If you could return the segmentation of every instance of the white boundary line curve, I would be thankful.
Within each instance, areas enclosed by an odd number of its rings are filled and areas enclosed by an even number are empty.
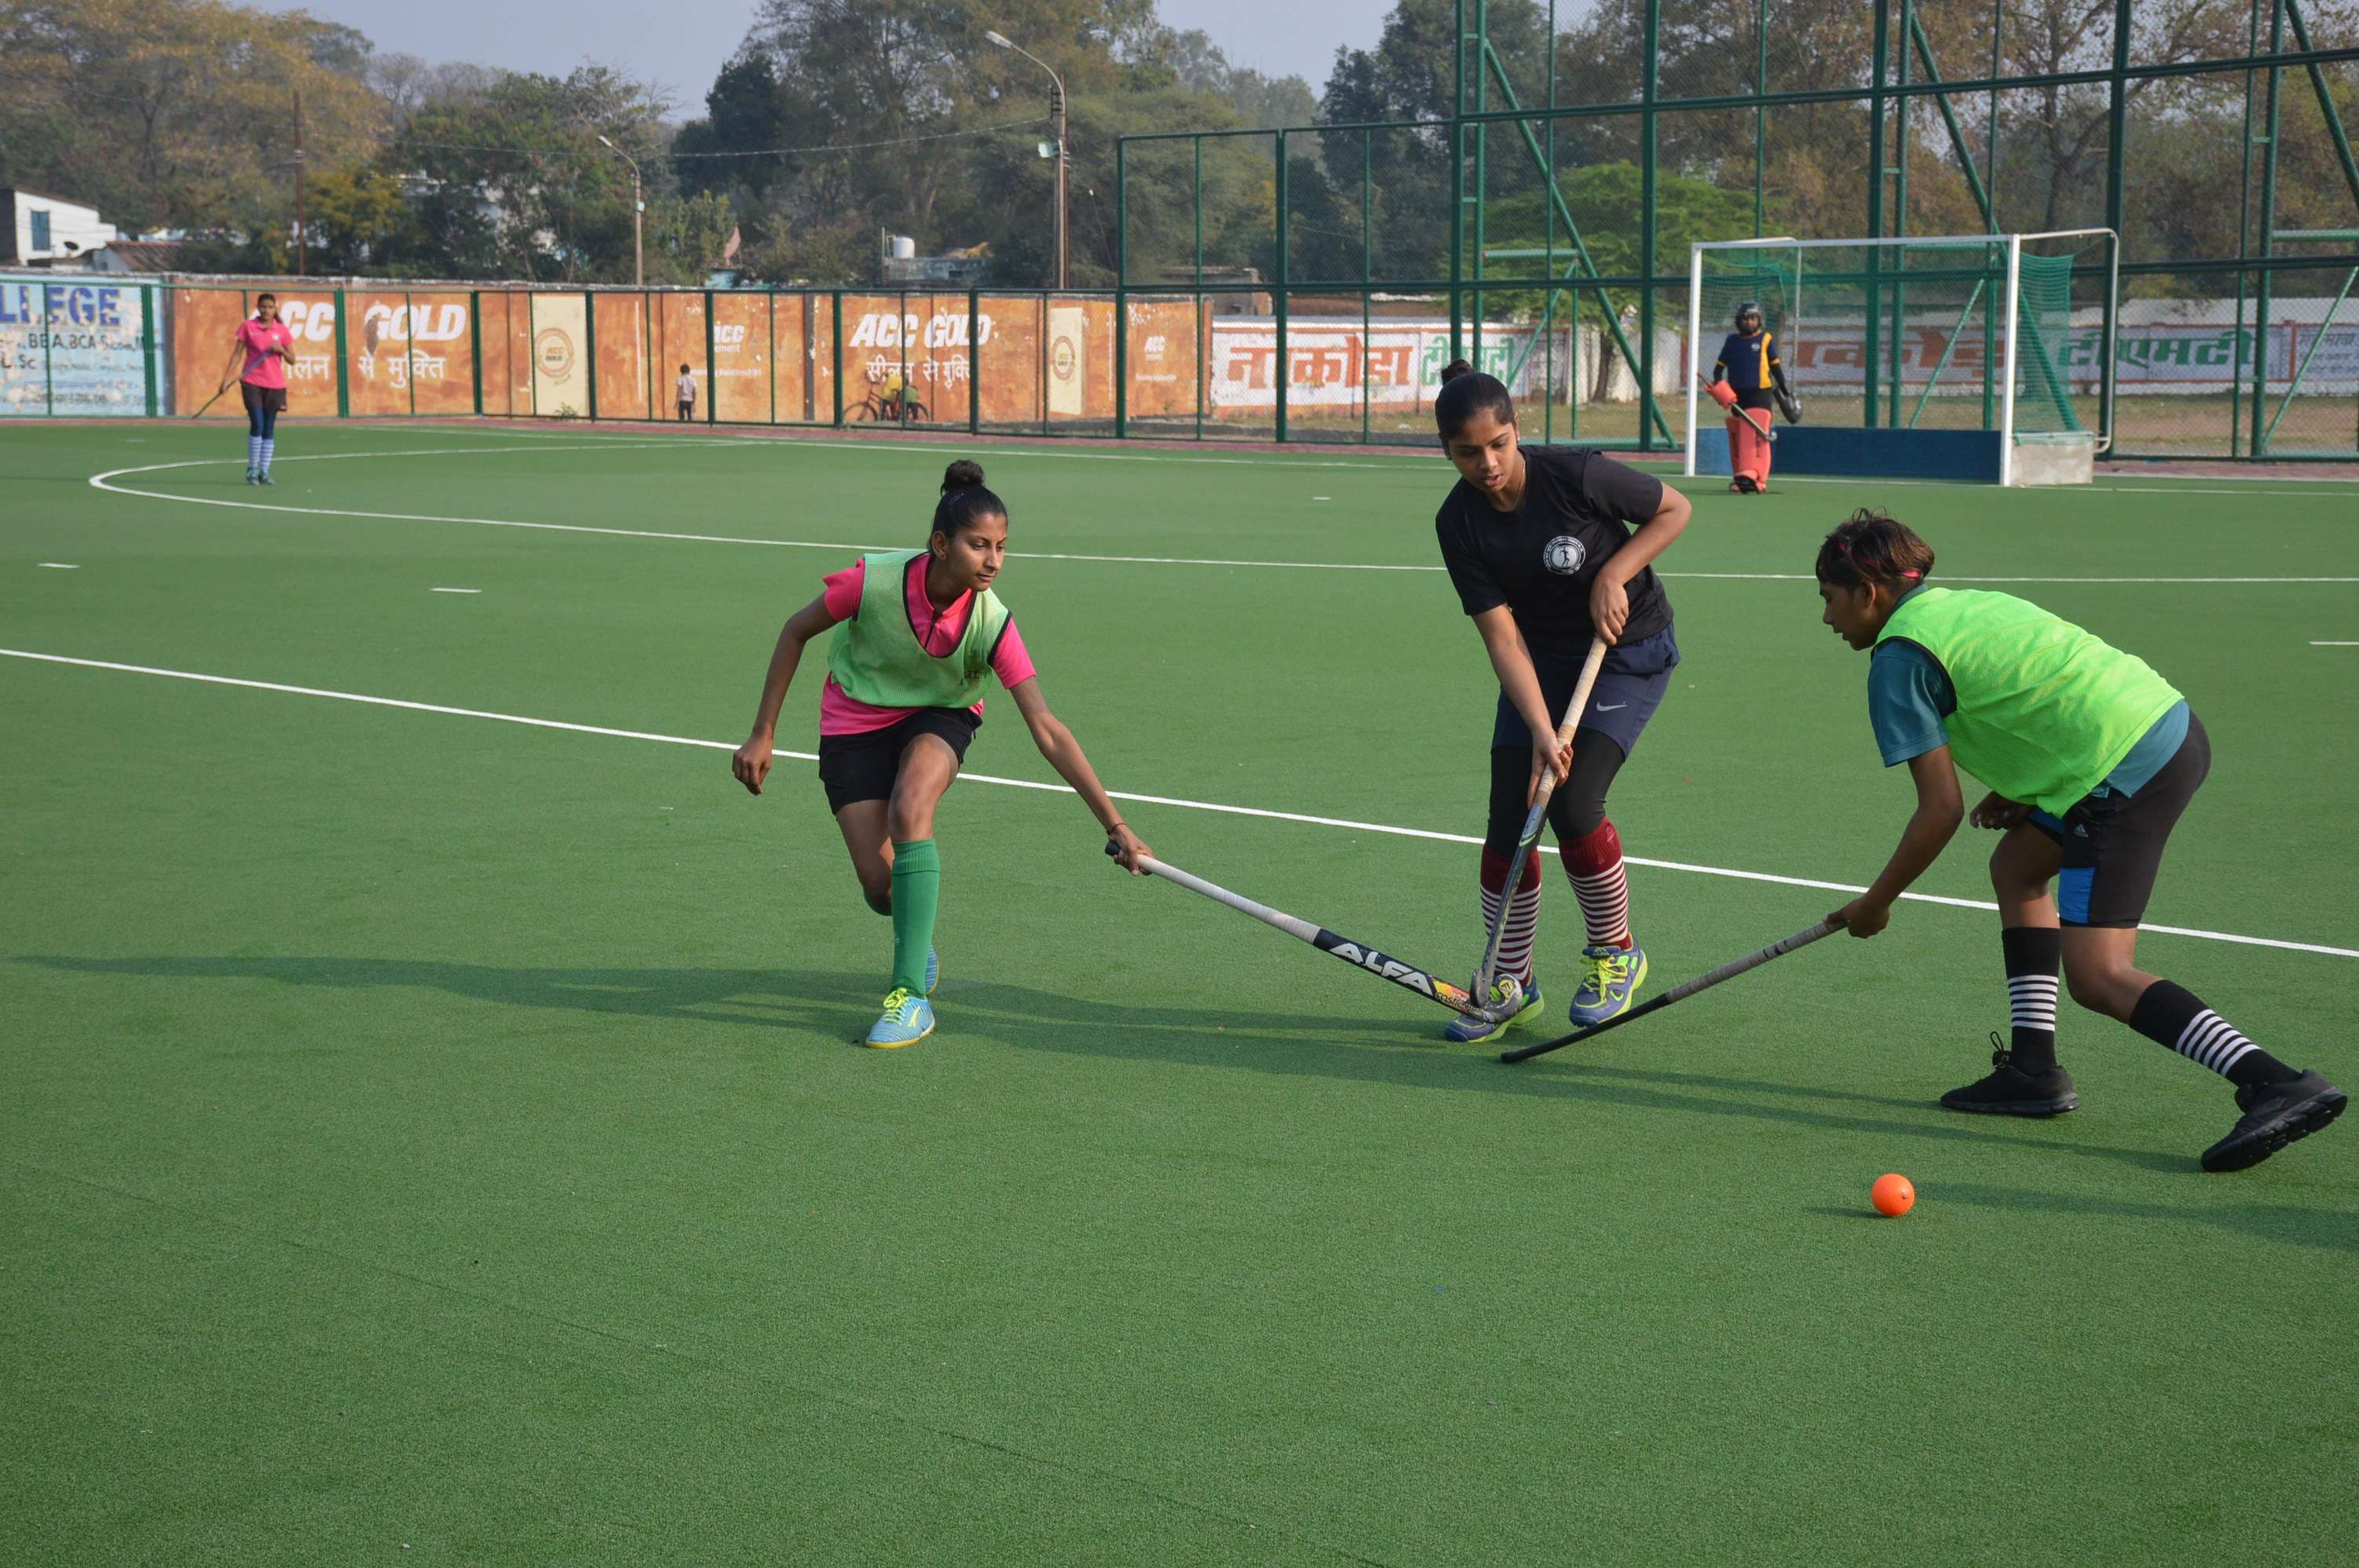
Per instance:
[[[734,752],[731,742],[546,719],[323,688],[2,647],[0,657],[65,666],[184,680],[208,685],[308,697],[437,715],[480,719],[559,731]],[[1480,845],[1480,837],[1355,820],[1122,791],[1107,791],[1114,798],[1136,803],[1462,845]],[[1864,887],[1828,881],[1639,857],[1627,857],[1629,864],[1661,870],[1854,894],[1866,891]],[[2359,958],[2359,949],[2161,925],[2144,925],[2147,932],[2347,958]],[[1053,793],[1072,794],[1068,785],[962,772],[960,778],[974,783]],[[1903,900],[1995,913],[1995,903],[1905,892]],[[782,749],[774,755],[816,762],[817,753]]]
[[[263,503],[237,498],[188,496],[111,482],[125,476],[210,466],[234,466],[238,459],[207,459],[121,468],[90,476],[90,486],[114,494],[240,510],[383,521],[416,522],[749,546],[865,552],[895,546],[853,542],[765,538],[440,514],[414,514]],[[1423,573],[1443,573],[1441,565],[1157,557],[1023,550],[1018,558],[1105,564],[1131,564],[1235,568]],[[2359,583],[2359,576],[2067,577],[1943,575],[1946,581],[2020,585],[2288,585]],[[317,454],[282,459],[283,463],[438,455],[485,455],[563,449],[554,444]],[[762,444],[752,439],[680,438],[674,441],[624,442],[612,438],[579,449],[599,451],[678,445],[752,447]],[[1697,580],[1812,581],[1811,574],[1663,571],[1663,578]]]

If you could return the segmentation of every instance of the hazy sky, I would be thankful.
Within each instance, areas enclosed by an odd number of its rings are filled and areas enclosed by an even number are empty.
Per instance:
[[[586,59],[616,66],[670,89],[682,117],[701,112],[705,92],[722,62],[742,39],[752,15],[751,0],[708,0],[663,10],[660,25],[650,25],[648,8],[636,0],[521,0],[499,6],[462,0],[305,0],[300,9],[363,30],[382,51],[407,52],[432,61],[463,59],[492,66],[562,74]],[[1163,0],[1158,10],[1169,26],[1205,30],[1234,62],[1275,74],[1300,73],[1316,92],[1324,83],[1338,42],[1364,48],[1375,39],[1391,0],[1289,0],[1281,27],[1268,25],[1276,8],[1266,0]],[[272,9],[297,9],[287,0],[262,0]]]

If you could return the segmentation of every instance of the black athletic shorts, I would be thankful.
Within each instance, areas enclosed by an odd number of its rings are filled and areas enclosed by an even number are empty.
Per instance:
[[[2068,927],[2135,928],[2140,924],[2158,876],[2169,836],[2208,774],[2211,754],[2207,733],[2199,718],[2190,712],[2187,736],[2169,760],[2134,795],[2085,795],[2060,820],[2041,811],[2026,819],[2062,847],[2057,895],[2062,925]]]
[[[972,709],[929,708],[919,710],[886,728],[859,734],[821,736],[819,750],[819,771],[832,813],[858,801],[890,799],[905,750],[921,735],[936,735],[949,744],[962,762],[970,742],[983,721]]]
[[[274,414],[284,414],[288,406],[288,394],[286,388],[268,388],[258,386],[251,383],[241,381],[240,386],[244,408],[250,414],[266,411]]]

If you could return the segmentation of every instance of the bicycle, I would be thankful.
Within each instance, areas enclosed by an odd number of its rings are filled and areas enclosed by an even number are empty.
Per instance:
[[[928,421],[929,414],[926,405],[908,388],[889,396],[873,386],[859,403],[846,407],[847,423],[869,422],[892,423],[906,427],[915,423]]]

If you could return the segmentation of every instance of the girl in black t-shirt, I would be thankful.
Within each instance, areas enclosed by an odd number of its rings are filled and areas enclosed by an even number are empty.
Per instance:
[[[1497,996],[1518,984],[1526,1002],[1506,1022],[1538,1016],[1543,1002],[1531,968],[1541,881],[1535,858],[1511,894],[1506,886],[1510,857],[1546,770],[1561,778],[1548,815],[1583,912],[1587,939],[1570,1017],[1584,1027],[1625,1011],[1647,973],[1647,957],[1631,935],[1621,842],[1604,809],[1611,784],[1662,697],[1679,657],[1669,600],[1650,564],[1680,534],[1691,515],[1688,500],[1658,481],[1590,449],[1520,448],[1511,399],[1505,384],[1460,361],[1446,368],[1435,411],[1442,446],[1462,476],[1435,519],[1440,551],[1464,611],[1473,621],[1501,685],[1491,744],[1489,806],[1480,879],[1485,934],[1503,900],[1509,901],[1499,952]],[[1611,644],[1571,745],[1559,748],[1554,738],[1594,635]],[[1481,1040],[1502,1027],[1462,1016],[1446,1027],[1451,1040]]]

